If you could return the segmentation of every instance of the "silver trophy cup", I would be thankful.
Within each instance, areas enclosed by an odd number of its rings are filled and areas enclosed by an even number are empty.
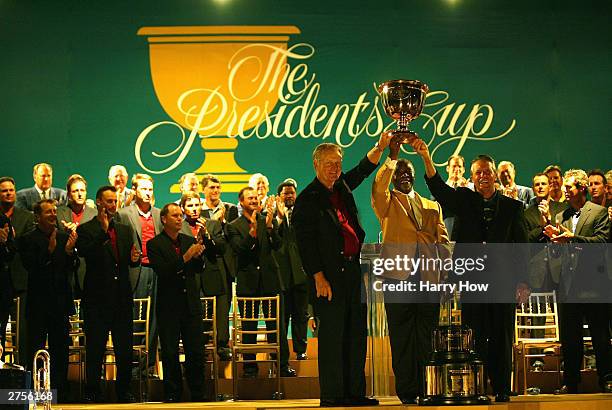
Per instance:
[[[427,85],[417,80],[401,80],[395,80],[387,81],[379,85],[378,89],[385,112],[389,117],[396,121],[398,128],[393,131],[394,137],[402,138],[402,142],[407,142],[410,137],[417,137],[416,133],[408,130],[409,123],[420,115],[423,109],[424,101],[429,89]]]

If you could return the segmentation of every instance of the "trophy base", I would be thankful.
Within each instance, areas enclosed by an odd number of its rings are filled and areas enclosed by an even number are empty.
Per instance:
[[[483,405],[490,404],[491,400],[485,394],[480,396],[460,397],[436,396],[429,396],[424,398],[419,401],[419,405],[428,406],[453,405]]]
[[[406,144],[413,140],[414,139],[419,138],[417,133],[413,132],[414,131],[395,129],[397,130],[392,130],[391,133],[393,135],[392,139],[399,139],[401,142],[401,144]]]

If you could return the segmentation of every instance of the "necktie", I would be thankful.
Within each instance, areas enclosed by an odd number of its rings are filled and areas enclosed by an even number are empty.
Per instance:
[[[419,202],[416,197],[417,196],[413,197],[408,196],[409,203],[410,203],[413,214],[418,225],[420,228],[422,225],[422,213],[421,206]]]
[[[287,211],[287,226],[290,226],[291,222],[292,214],[292,208],[289,208]]]

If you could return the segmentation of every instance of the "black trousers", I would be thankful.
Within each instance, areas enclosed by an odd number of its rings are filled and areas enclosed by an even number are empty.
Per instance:
[[[360,266],[358,261],[345,261],[344,269],[338,273],[339,279],[332,288],[332,300],[328,302],[327,298],[316,298],[314,302],[314,309],[319,320],[318,337],[318,358],[320,393],[321,400],[335,400],[349,398],[364,397],[366,391],[364,371],[367,347],[367,305],[361,302],[362,275]]]
[[[571,386],[577,386],[580,381],[580,369],[583,356],[583,319],[588,324],[596,360],[597,371],[600,385],[604,383],[607,377],[611,377],[611,354],[608,309],[608,305],[591,303],[579,304],[571,304],[559,304],[560,324],[560,336],[564,361],[564,384]]]
[[[217,335],[217,344],[218,348],[228,348],[230,335],[229,332],[229,315],[232,297],[232,279],[228,272],[227,277],[227,293],[216,296],[216,313]]]
[[[158,306],[158,320],[162,362],[164,377],[164,393],[165,399],[173,398],[180,399],[183,389],[182,374],[179,359],[179,339],[182,339],[185,355],[185,368],[187,381],[193,401],[202,401],[204,397],[204,342],[202,315],[190,312],[186,299],[176,301],[172,306]]]
[[[150,306],[149,329],[149,357],[147,366],[150,367],[155,365],[158,342],[158,336],[157,313],[156,305],[157,285],[157,276],[152,268],[147,266],[141,266],[132,270],[136,276],[139,269],[140,275],[134,291],[134,298],[142,298],[151,297]],[[134,309],[134,318],[138,317],[137,316],[136,306]],[[140,344],[144,342],[144,340],[136,341],[136,343]]]
[[[84,330],[86,338],[86,376],[87,382],[86,389],[88,393],[100,394],[100,374],[102,362],[109,330],[111,332],[117,369],[116,392],[118,396],[128,393],[130,388],[132,360],[132,349],[133,345],[132,338],[133,331],[132,304],[123,304],[118,303],[99,305],[88,302],[84,302],[83,309]]]
[[[432,333],[439,321],[439,304],[431,303],[385,303],[392,355],[392,365],[395,377],[396,393],[400,399],[409,399],[424,395],[424,369],[432,350]]]
[[[51,364],[52,368],[51,375],[51,387],[58,390],[58,395],[60,399],[64,399],[68,397],[69,392],[68,379],[68,365],[69,335],[70,324],[68,315],[64,313],[51,311],[44,306],[42,308],[32,309],[28,309],[26,313],[28,329],[27,352],[26,354],[28,367],[34,371],[33,367],[33,359],[36,352],[40,349],[45,349],[45,344],[48,335],[48,344]]]
[[[293,351],[297,354],[305,353],[307,346],[307,326],[309,317],[308,310],[308,298],[307,283],[293,286],[284,292],[285,312],[284,318],[285,326],[285,331],[288,335],[289,322],[291,321],[291,330],[293,346]]]
[[[258,316],[260,307],[264,317],[273,317],[276,313],[276,303],[263,303],[257,302],[240,303],[239,308],[241,316],[245,318],[252,318]],[[280,314],[279,318],[280,324],[279,334],[280,338],[280,364],[281,368],[287,367],[289,356],[287,336],[285,331],[283,302],[283,298],[281,294]],[[248,321],[243,324],[243,329],[247,331],[253,331],[257,330],[258,323],[255,321]],[[252,334],[243,334],[243,342],[247,344],[256,344],[256,335]],[[276,325],[275,321],[266,321],[266,330],[276,330]],[[244,369],[257,369],[257,363],[244,363]],[[268,343],[276,343],[276,334],[268,334]],[[244,360],[255,360],[256,354],[244,354]]]
[[[485,377],[490,379],[494,394],[506,394],[510,393],[512,363],[512,348],[515,304],[491,303],[486,304],[478,303],[463,303],[462,308],[462,321],[473,330],[475,346],[476,351],[485,363]]]

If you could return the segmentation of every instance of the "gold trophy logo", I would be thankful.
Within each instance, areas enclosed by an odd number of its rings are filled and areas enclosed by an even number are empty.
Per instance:
[[[286,54],[278,51],[287,50],[289,35],[301,33],[296,26],[182,26],[178,27],[143,27],[138,30],[138,35],[147,36],[149,47],[151,77],[157,97],[164,111],[180,126],[198,134],[205,153],[203,163],[194,172],[200,176],[210,173],[219,175],[225,192],[236,192],[248,182],[251,175],[236,162],[235,154],[238,143],[237,136],[259,125],[274,108],[279,98],[279,86],[288,69]],[[179,192],[178,185],[172,185],[170,192]]]

